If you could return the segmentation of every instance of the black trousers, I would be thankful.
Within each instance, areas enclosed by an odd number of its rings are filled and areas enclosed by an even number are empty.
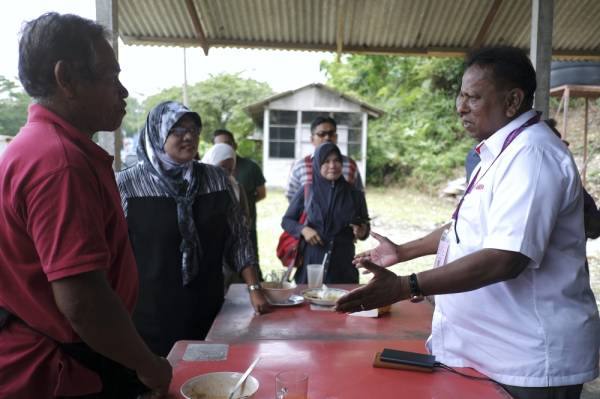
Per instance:
[[[576,385],[552,387],[521,387],[499,384],[515,399],[579,399],[582,391],[583,385]]]

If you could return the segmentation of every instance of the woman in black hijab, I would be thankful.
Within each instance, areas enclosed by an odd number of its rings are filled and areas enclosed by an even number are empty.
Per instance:
[[[223,286],[222,261],[226,255],[248,285],[257,288],[256,258],[240,208],[228,178],[221,168],[195,162],[202,123],[199,115],[177,102],[163,102],[151,110],[140,134],[137,151],[139,161],[137,165],[117,174],[117,180],[131,240],[138,267],[139,281],[139,298],[133,317],[136,327],[154,353],[166,355],[176,340],[187,339],[204,339],[223,302],[224,297]],[[261,289],[253,289],[249,295],[257,313],[269,310]]]
[[[355,238],[363,240],[369,236],[369,220],[364,193],[347,183],[342,174],[342,154],[334,143],[326,142],[317,147],[313,156],[312,165],[313,174],[312,181],[306,184],[303,190],[299,190],[291,201],[282,221],[282,227],[290,234],[298,238],[302,237],[306,242],[303,252],[303,264],[299,268],[295,276],[296,282],[302,284],[307,283],[306,264],[322,263],[325,253],[330,252],[328,266],[323,277],[323,283],[358,283],[358,272],[352,263],[355,252]],[[306,224],[299,224],[300,215],[305,211],[307,215]]]

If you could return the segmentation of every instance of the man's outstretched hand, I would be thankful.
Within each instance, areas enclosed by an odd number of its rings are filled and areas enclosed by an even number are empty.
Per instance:
[[[387,238],[374,232],[371,232],[371,236],[377,240],[380,244],[375,248],[356,255],[353,261],[355,265],[366,262],[370,262],[383,267],[388,267],[397,263],[400,261],[397,250],[397,245]]]
[[[336,304],[335,310],[339,312],[344,312],[348,313],[377,308],[389,305],[409,297],[409,290],[407,280],[388,270],[368,261],[363,261],[358,265],[373,273],[373,277],[368,284],[352,291],[339,299]]]

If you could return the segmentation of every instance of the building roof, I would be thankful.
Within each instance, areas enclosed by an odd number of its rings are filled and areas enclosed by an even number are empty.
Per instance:
[[[366,112],[371,117],[379,117],[383,115],[384,111],[340,92],[325,85],[320,83],[313,83],[294,90],[290,90],[269,97],[265,99],[247,106],[244,109],[258,125],[262,122],[264,108],[278,100],[295,95],[299,92],[312,88],[316,88],[318,90],[323,90],[333,95],[351,103],[358,105],[362,112]]]
[[[463,55],[468,49],[482,45],[511,45],[526,49],[530,47],[531,1],[518,0],[249,0],[120,0],[118,4],[120,36],[126,44],[202,47],[207,54],[211,47],[264,48],[366,53],[418,55]],[[553,56],[557,58],[570,59],[580,58],[600,59],[600,0],[554,0]]]

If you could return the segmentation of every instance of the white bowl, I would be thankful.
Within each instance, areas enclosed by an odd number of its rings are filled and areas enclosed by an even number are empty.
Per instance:
[[[277,282],[263,282],[261,284],[262,288],[267,300],[271,303],[278,304],[286,303],[290,297],[294,292],[296,285],[295,283],[285,282],[281,284]]]
[[[211,372],[213,373],[202,374],[187,380],[182,386],[180,391],[183,396],[188,399],[215,399],[228,398],[231,391],[243,373],[236,372]],[[250,375],[240,389],[239,388],[233,398],[235,399],[246,398],[251,398],[257,391],[259,387],[259,383],[257,379]]]

